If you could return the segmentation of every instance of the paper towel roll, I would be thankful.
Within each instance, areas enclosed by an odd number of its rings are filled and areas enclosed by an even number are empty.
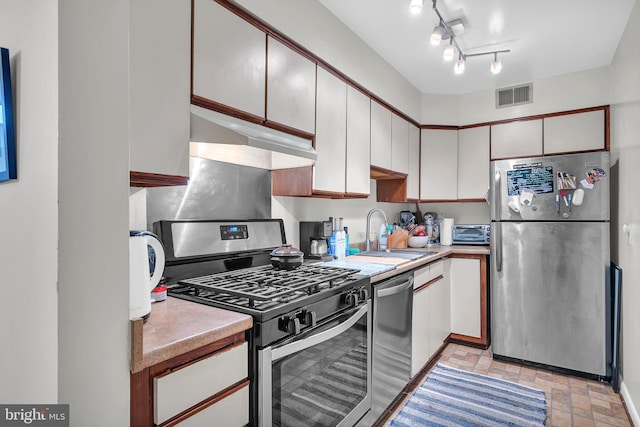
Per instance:
[[[444,218],[442,223],[441,232],[441,244],[447,246],[452,244],[452,227],[454,224],[454,218]]]

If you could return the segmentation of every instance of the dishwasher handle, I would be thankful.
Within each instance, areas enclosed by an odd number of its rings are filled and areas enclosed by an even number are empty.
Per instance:
[[[414,278],[412,273],[406,279],[401,281],[398,285],[390,287],[375,288],[375,293],[376,297],[381,298],[398,294],[408,289],[413,287]]]

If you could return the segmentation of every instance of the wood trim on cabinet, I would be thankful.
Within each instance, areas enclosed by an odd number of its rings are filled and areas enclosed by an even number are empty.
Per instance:
[[[461,127],[453,125],[432,125],[426,124],[428,125],[420,125],[419,127],[422,131],[422,129],[429,130],[457,130]]]
[[[239,382],[200,402],[161,424],[159,425],[162,427],[172,427],[184,421],[190,417],[206,409],[212,405],[218,402],[236,392],[250,385],[250,381],[247,379]]]
[[[460,202],[468,203],[473,202],[485,202],[487,201],[483,198],[471,198],[467,199],[420,199],[419,203],[439,203]]]
[[[376,185],[376,197],[378,202],[407,202],[407,187],[406,178],[401,179],[378,179]]]
[[[313,171],[311,166],[295,168],[277,169],[272,171],[272,196],[311,196],[313,193],[312,189],[313,179],[312,175]]]
[[[487,201],[483,198],[466,198],[464,199],[457,199],[456,202],[467,203],[475,203],[480,202],[484,203]]]
[[[345,192],[344,196],[346,197],[344,198],[368,198],[370,194],[360,193]]]
[[[155,187],[168,186],[187,185],[188,183],[189,177],[172,175],[160,174],[134,171],[130,171],[130,187]]]
[[[191,96],[191,104],[224,114],[256,124],[262,124],[265,120],[263,117],[257,116],[212,100],[193,94]]]
[[[370,178],[377,180],[389,180],[406,179],[407,174],[399,172],[373,165],[370,165]]]
[[[290,134],[301,138],[308,139],[312,140],[312,145],[315,149],[315,134],[306,132],[274,121],[265,120],[262,124],[264,126],[276,130]]]
[[[480,261],[480,309],[481,317],[480,321],[481,337],[474,337],[458,334],[451,333],[447,341],[467,344],[485,349],[489,347],[490,343],[490,333],[488,329],[489,308],[488,293],[487,264],[487,256],[478,254],[452,254],[449,258],[476,259]]]
[[[442,279],[443,279],[444,275],[440,275],[436,277],[423,284],[416,288],[413,289],[414,293],[418,292],[428,287],[438,281]]]
[[[152,379],[149,373],[149,368],[146,368],[141,371],[130,374],[130,426],[153,426],[153,392]]]

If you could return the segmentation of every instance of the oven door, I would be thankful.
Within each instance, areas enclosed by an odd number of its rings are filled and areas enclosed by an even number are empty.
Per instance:
[[[268,347],[258,352],[259,376],[259,426],[352,426],[371,408],[371,303],[369,299],[348,311],[317,326],[282,344]]]

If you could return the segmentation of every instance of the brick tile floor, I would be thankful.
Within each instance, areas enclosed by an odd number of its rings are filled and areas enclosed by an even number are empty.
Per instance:
[[[547,426],[632,426],[619,395],[614,393],[610,385],[599,382],[506,362],[493,360],[491,350],[483,350],[456,344],[448,344],[437,361],[453,367],[507,380],[539,389],[545,391],[547,402]],[[411,395],[410,391],[398,407],[388,411],[383,425],[389,425],[389,421],[401,408]]]

